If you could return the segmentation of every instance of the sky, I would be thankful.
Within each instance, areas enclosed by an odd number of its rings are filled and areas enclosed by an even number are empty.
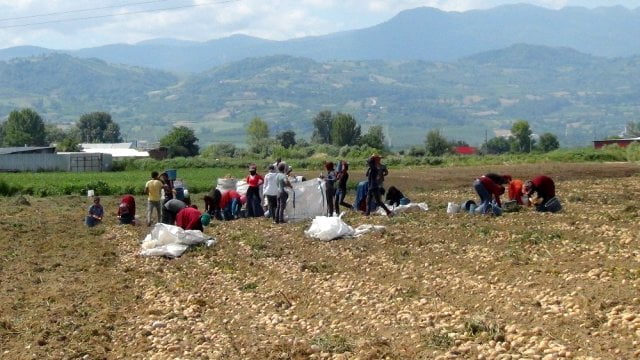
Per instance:
[[[185,40],[204,41],[222,38],[235,34],[243,34],[273,40],[283,40],[307,36],[323,35],[335,32],[369,27],[388,20],[403,10],[421,7],[433,7],[446,11],[466,11],[476,9],[486,9],[505,4],[524,3],[555,9],[571,6],[595,7],[620,5],[632,9],[640,8],[640,0],[424,0],[90,0],[86,1],[54,0],[0,0],[0,49],[23,45],[32,45],[55,49],[77,49],[117,43],[134,43],[155,38],[172,38]]]

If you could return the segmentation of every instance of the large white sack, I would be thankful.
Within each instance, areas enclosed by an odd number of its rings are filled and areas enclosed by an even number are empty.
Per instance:
[[[222,192],[228,190],[236,190],[237,188],[238,182],[236,179],[232,178],[218,178],[217,183],[216,189],[220,190]]]
[[[306,181],[292,183],[293,189],[287,189],[289,196],[287,202],[287,206],[285,210],[285,217],[290,221],[298,221],[315,217],[325,215],[327,210],[326,203],[326,198],[324,188],[324,181],[318,178]]]
[[[140,254],[143,256],[157,256],[178,257],[186,250],[188,246],[207,242],[208,247],[216,243],[215,239],[206,235],[200,230],[185,230],[179,227],[167,224],[157,223],[152,230],[151,233],[146,236],[141,245],[142,250]]]
[[[345,236],[351,236],[355,234],[354,229],[343,221],[342,221],[341,217],[336,217],[316,216],[313,221],[309,229],[305,231],[306,235],[319,240],[328,241]]]
[[[419,203],[410,203],[406,205],[400,205],[396,206],[388,207],[390,211],[394,214],[409,212],[417,212],[428,211],[428,205],[423,202]],[[386,215],[383,208],[379,207],[376,214],[381,215]]]

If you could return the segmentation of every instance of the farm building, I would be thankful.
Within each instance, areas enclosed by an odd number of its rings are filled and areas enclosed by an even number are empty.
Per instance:
[[[107,171],[111,170],[112,164],[112,156],[108,154],[74,153],[55,153],[55,147],[22,147],[18,148],[0,148],[0,172],[22,172],[45,171],[69,171],[74,172],[97,171]]]
[[[458,146],[454,147],[454,153],[460,155],[473,155],[477,153],[477,148],[468,146]]]
[[[595,149],[599,149],[603,147],[603,146],[615,144],[621,147],[625,147],[635,142],[640,142],[640,137],[635,138],[619,139],[597,140],[593,141]]]
[[[80,151],[87,153],[94,153],[107,154],[111,155],[114,159],[133,158],[149,158],[149,152],[145,151],[140,151],[136,149],[133,142],[129,142],[127,143],[99,144],[86,143],[80,144],[82,150]]]

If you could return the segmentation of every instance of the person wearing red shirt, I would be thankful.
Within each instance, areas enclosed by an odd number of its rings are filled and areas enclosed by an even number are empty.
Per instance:
[[[176,218],[176,226],[183,228],[185,230],[198,230],[203,231],[203,225],[201,221],[201,212],[194,206],[190,206],[184,208],[177,213]]]
[[[264,215],[264,213],[261,204],[260,191],[260,187],[264,182],[264,178],[257,173],[256,165],[252,164],[249,168],[250,173],[247,177],[246,180],[248,187],[246,195],[247,199],[246,203],[247,215],[249,217],[260,217]]]
[[[239,211],[241,207],[241,196],[234,190],[227,190],[221,194],[219,206],[221,210],[224,220],[232,220],[237,218]]]
[[[502,176],[492,173],[488,173],[478,178],[473,182],[473,186],[480,198],[480,203],[475,212],[485,213],[489,212],[492,207],[491,205],[492,195],[495,199],[495,202],[498,207],[501,207],[500,197],[505,191],[504,184],[508,183],[508,179]]]
[[[524,205],[522,198],[523,194],[523,186],[524,184],[522,180],[516,179],[512,179],[514,180],[509,181],[508,188],[508,196],[509,200],[514,200],[520,205]]]
[[[135,200],[132,195],[124,195],[121,199],[119,206],[117,215],[120,221],[120,224],[135,224],[135,215],[136,209]]]
[[[536,210],[544,212],[547,211],[554,211],[546,206],[550,200],[556,196],[554,180],[547,176],[541,175],[525,182],[523,192],[529,197],[534,199],[533,203],[536,205]]]

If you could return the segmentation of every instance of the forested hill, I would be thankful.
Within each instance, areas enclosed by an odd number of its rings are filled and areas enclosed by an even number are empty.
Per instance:
[[[157,39],[134,44],[114,44],[92,48],[63,51],[71,55],[86,58],[99,58],[109,62],[184,72],[200,72],[222,64],[238,61],[248,57],[258,57],[276,55],[287,55],[310,58],[316,61],[343,60],[406,60],[451,61],[480,52],[503,48],[519,43],[526,43],[557,47],[569,47],[588,54],[607,57],[625,57],[640,54],[640,8],[633,10],[622,7],[604,7],[593,9],[571,7],[555,10],[523,4],[501,6],[491,9],[460,12],[445,12],[437,9],[424,7],[403,11],[386,22],[367,28],[318,36],[300,38],[283,41],[272,41],[238,34],[230,37],[203,42],[183,41],[172,39]],[[54,50],[29,47],[0,49],[0,61],[14,57],[49,53]]]
[[[108,111],[121,126],[126,137],[152,140],[166,133],[172,125],[183,124],[194,128],[202,143],[244,140],[244,125],[258,115],[269,123],[273,133],[293,128],[301,137],[311,133],[311,120],[319,111],[328,110],[351,113],[362,125],[383,124],[395,147],[423,142],[425,132],[435,128],[442,130],[446,136],[475,143],[483,141],[486,130],[490,138],[495,131],[509,129],[514,119],[527,119],[536,133],[549,131],[556,134],[564,145],[586,144],[595,137],[619,133],[627,122],[640,119],[640,57],[609,59],[587,55],[571,49],[518,44],[505,49],[477,54],[454,62],[392,61],[345,61],[319,62],[306,58],[283,56],[252,58],[217,67],[196,75],[180,78],[165,72],[108,64],[98,60],[85,60],[62,55],[26,58],[0,63],[0,115],[5,116],[13,109],[27,106],[34,107],[48,122],[76,121],[83,112]]]

